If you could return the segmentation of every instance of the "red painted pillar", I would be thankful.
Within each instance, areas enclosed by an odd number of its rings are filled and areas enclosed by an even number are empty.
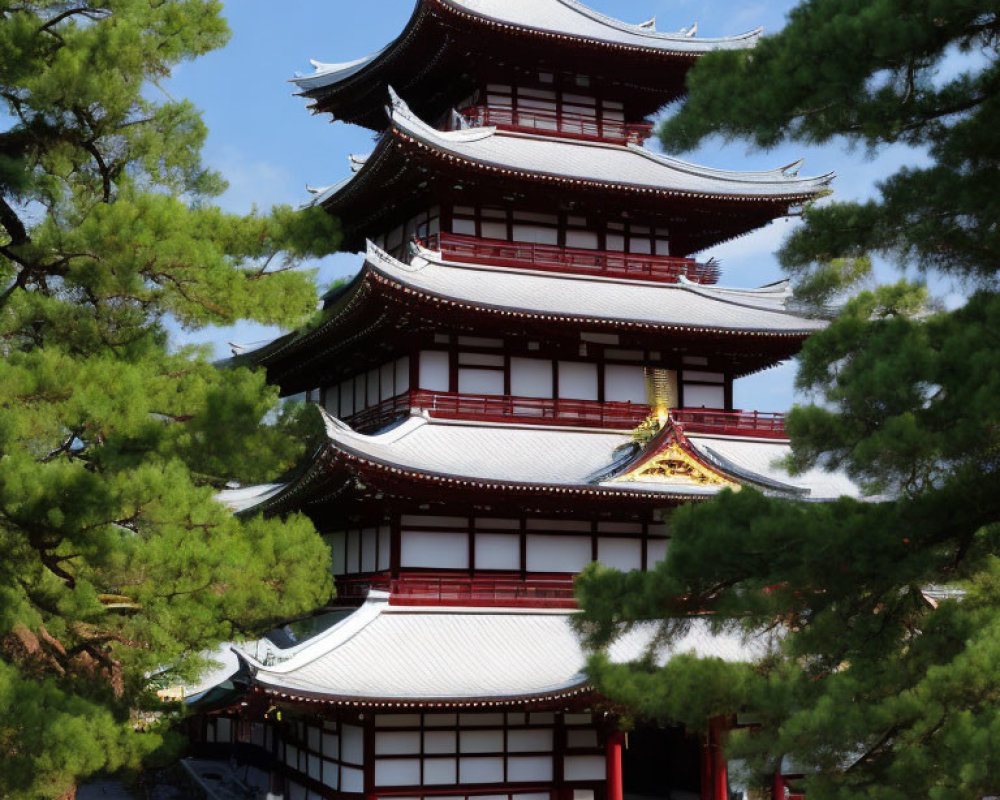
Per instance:
[[[773,777],[771,800],[785,800],[786,796],[786,786],[784,778],[779,772],[776,772]]]
[[[623,800],[623,780],[622,753],[625,736],[624,732],[614,731],[608,738],[606,745],[606,764],[607,800]]]
[[[711,752],[712,782],[712,800],[728,800],[728,783],[727,764],[723,750],[723,740],[727,727],[725,718],[720,718],[711,721],[709,731],[709,745]]]

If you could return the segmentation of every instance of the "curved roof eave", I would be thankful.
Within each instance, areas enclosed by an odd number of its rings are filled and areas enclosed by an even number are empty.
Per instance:
[[[347,178],[325,189],[316,191],[312,205],[323,205],[340,202],[356,187],[362,186],[379,165],[392,137],[411,141],[443,158],[489,172],[571,183],[576,186],[632,191],[684,198],[739,202],[760,201],[794,204],[812,200],[827,190],[835,175],[831,172],[818,176],[798,177],[799,162],[769,170],[740,172],[701,166],[656,153],[635,145],[626,146],[554,139],[550,137],[499,132],[494,126],[440,132],[419,118],[391,88],[388,112],[392,126],[373,153]]]
[[[717,50],[742,50],[754,47],[763,31],[761,27],[736,35],[723,37],[695,37],[688,31],[674,33],[660,32],[648,26],[626,23],[595,11],[574,0],[418,0],[413,14],[400,35],[376,53],[347,62],[337,63],[312,62],[316,70],[313,75],[292,78],[301,91],[307,94],[353,80],[361,80],[365,73],[376,71],[411,37],[423,5],[432,3],[462,17],[491,26],[549,38],[573,39],[610,47],[644,51],[671,56],[696,56]]]

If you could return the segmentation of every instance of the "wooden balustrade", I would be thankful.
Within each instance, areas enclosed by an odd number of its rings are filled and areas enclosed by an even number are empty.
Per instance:
[[[678,409],[671,412],[671,417],[687,433],[693,434],[702,433],[722,435],[739,435],[757,438],[786,438],[785,415],[780,413],[768,413],[753,411],[722,411],[699,409]]]
[[[477,127],[493,126],[505,130],[540,134],[557,135],[562,137],[619,144],[642,144],[652,135],[654,124],[649,122],[629,123],[598,116],[587,116],[559,111],[551,112],[541,110],[512,108],[507,106],[479,105],[462,109],[459,113],[470,126]]]
[[[650,407],[644,404],[621,402],[604,402],[570,399],[532,398],[501,395],[478,395],[416,390],[399,395],[348,417],[344,420],[358,431],[368,432],[376,430],[411,412],[426,412],[429,416],[444,419],[469,420],[491,423],[516,423],[532,425],[574,426],[626,430],[635,428],[650,415]],[[671,412],[672,419],[687,433],[696,434],[739,435],[760,438],[786,438],[783,414],[752,411],[730,411],[699,409],[676,409]]]
[[[649,280],[667,283],[677,283],[681,278],[703,285],[712,285],[719,281],[719,268],[716,262],[699,263],[691,259],[668,256],[568,248],[532,243],[479,238],[451,233],[442,233],[430,237],[426,243],[429,248],[441,251],[448,260],[476,264],[621,278]]]

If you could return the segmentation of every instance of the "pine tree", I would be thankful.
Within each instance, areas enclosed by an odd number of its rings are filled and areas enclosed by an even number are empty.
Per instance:
[[[229,480],[262,481],[286,471],[301,454],[310,421],[295,409],[278,410],[276,393],[258,371],[215,368],[204,350],[172,351],[166,334],[169,324],[193,329],[245,319],[288,326],[301,323],[316,305],[311,272],[295,269],[304,259],[336,248],[337,225],[323,213],[300,213],[284,208],[249,216],[227,215],[210,204],[225,184],[199,160],[205,130],[196,109],[156,88],[176,64],[223,45],[229,35],[217,0],[1,1],[0,15],[0,369],[0,798],[71,796],[80,777],[136,766],[171,743],[165,722],[139,725],[155,698],[149,675],[165,680],[191,676],[204,666],[197,653],[230,638],[253,634],[323,604],[332,595],[326,548],[306,518],[237,520],[212,497]]]
[[[781,142],[844,142],[876,151],[898,142],[925,150],[929,163],[884,176],[872,201],[820,203],[804,211],[804,224],[786,242],[779,256],[803,299],[820,305],[853,292],[831,326],[808,341],[801,356],[796,386],[816,402],[794,409],[788,420],[796,469],[818,465],[846,470],[874,495],[865,502],[844,499],[827,505],[779,500],[748,489],[675,512],[669,558],[649,576],[592,570],[579,583],[592,645],[605,643],[622,623],[655,617],[682,629],[685,618],[709,610],[718,627],[784,631],[781,655],[756,666],[737,666],[680,658],[661,670],[642,664],[616,666],[595,655],[591,671],[605,692],[643,714],[699,726],[711,715],[744,712],[759,725],[732,735],[728,754],[748,759],[761,776],[776,769],[784,754],[806,769],[809,799],[981,797],[1000,794],[1000,431],[1000,295],[996,291],[1000,254],[1000,85],[998,4],[990,0],[806,0],[791,13],[786,27],[749,53],[717,53],[702,59],[689,75],[687,101],[660,131],[667,148],[684,151],[715,132],[766,148]],[[967,288],[963,306],[947,312],[914,282],[869,288],[874,256]]]

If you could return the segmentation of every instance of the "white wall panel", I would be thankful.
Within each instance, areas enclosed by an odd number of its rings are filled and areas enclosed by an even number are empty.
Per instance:
[[[462,753],[491,753],[502,752],[504,748],[504,735],[502,730],[462,730],[460,734],[460,747]]]
[[[496,239],[507,240],[508,236],[506,222],[500,221],[482,220],[482,237],[488,239]]]
[[[384,401],[394,397],[397,393],[395,386],[395,362],[390,362],[382,366],[380,370],[380,399]]]
[[[596,364],[581,362],[559,362],[559,397],[569,399],[598,400],[598,372]]]
[[[571,248],[592,249],[597,249],[599,244],[596,232],[585,231],[569,230],[567,234],[566,246]]]
[[[420,355],[419,375],[420,379],[420,388],[424,390],[449,392],[449,353],[442,351],[422,351]]]
[[[666,540],[649,540],[647,543],[647,566],[650,570],[657,563],[663,561],[666,557],[669,542]]]
[[[410,361],[408,356],[395,361],[395,390],[398,395],[410,390]]]
[[[349,379],[342,382],[339,386],[340,399],[339,412],[342,418],[351,416],[354,412],[353,379]]]
[[[224,717],[219,717],[216,721],[216,740],[219,742],[230,742],[232,738],[232,732],[231,719]]]
[[[379,543],[377,568],[379,571],[388,570],[391,565],[391,527],[382,525],[379,529]]]
[[[644,368],[640,366],[607,364],[605,368],[605,400],[611,402],[629,402],[639,404],[647,404],[647,386]]]
[[[369,528],[362,531],[362,561],[361,572],[375,572],[377,563],[376,558],[376,553],[378,534],[377,528]]]
[[[552,729],[518,730],[508,730],[508,752],[514,753],[519,752],[551,752],[553,748],[553,733]]]
[[[308,757],[308,767],[307,774],[314,780],[320,780],[321,776],[321,761],[318,755],[310,754]]]
[[[364,760],[364,730],[360,727],[348,725],[343,725],[341,729],[342,743],[341,756],[343,762],[351,764],[362,765]]]
[[[420,759],[375,759],[374,779],[376,786],[412,786],[420,784]]]
[[[457,783],[457,759],[452,758],[450,759],[424,759],[424,785],[453,785]]]
[[[427,754],[452,754],[457,752],[457,735],[455,731],[426,731],[424,734],[424,752]]]
[[[325,410],[335,418],[341,418],[339,395],[340,391],[339,384],[327,388],[323,397]]]
[[[504,395],[504,372],[497,370],[491,370],[468,368],[459,368],[458,373],[458,392],[462,394],[487,395]]]
[[[474,758],[460,758],[459,783],[464,784],[501,783],[504,779],[504,759],[495,757]]]
[[[684,384],[683,389],[683,403],[686,408],[700,408],[723,409],[725,405],[725,392],[723,386],[711,386]]]
[[[421,743],[421,735],[419,731],[407,732],[396,732],[380,731],[375,733],[375,755],[420,755]]]
[[[331,571],[333,575],[337,576],[345,574],[346,558],[346,532],[337,532],[324,537],[330,548],[331,552]]]
[[[347,534],[347,557],[345,569],[347,574],[353,574],[358,572],[360,568],[360,531],[356,530],[350,530]]]
[[[322,750],[324,757],[336,760],[339,760],[339,739],[338,735],[330,733],[323,733]]]
[[[527,571],[532,572],[578,572],[591,562],[592,548],[590,537],[555,535],[550,536],[533,534],[527,536]]]
[[[371,370],[367,374],[367,404],[369,407],[377,405],[379,400],[380,369],[376,368]]]
[[[367,408],[366,393],[366,378],[363,374],[355,377],[353,382],[354,386],[354,400],[353,404],[355,414]]]
[[[349,793],[362,793],[364,790],[364,770],[347,767],[341,767],[341,785],[340,790]]]
[[[606,776],[606,765],[604,756],[565,756],[564,761],[564,780],[573,781],[605,780]]]
[[[469,568],[468,557],[468,533],[435,533],[403,531],[401,543],[401,566],[410,568],[465,569]]]
[[[532,243],[547,245],[558,245],[558,229],[554,227],[546,227],[535,225],[514,223],[513,227],[513,240],[521,242]]]
[[[488,534],[476,533],[475,538],[475,561],[476,569],[504,570],[520,570],[520,536],[511,534]]]
[[[642,561],[642,539],[628,539],[601,537],[598,541],[598,560],[606,566],[625,571],[641,569]]]
[[[538,756],[526,757],[509,757],[508,762],[508,782],[550,781],[553,777],[553,757]]]
[[[339,788],[339,769],[337,765],[328,763],[324,765],[322,783],[326,786],[335,790]]]
[[[511,358],[510,366],[511,372],[511,394],[516,397],[551,398],[553,394],[552,362],[550,360],[523,358]]]

